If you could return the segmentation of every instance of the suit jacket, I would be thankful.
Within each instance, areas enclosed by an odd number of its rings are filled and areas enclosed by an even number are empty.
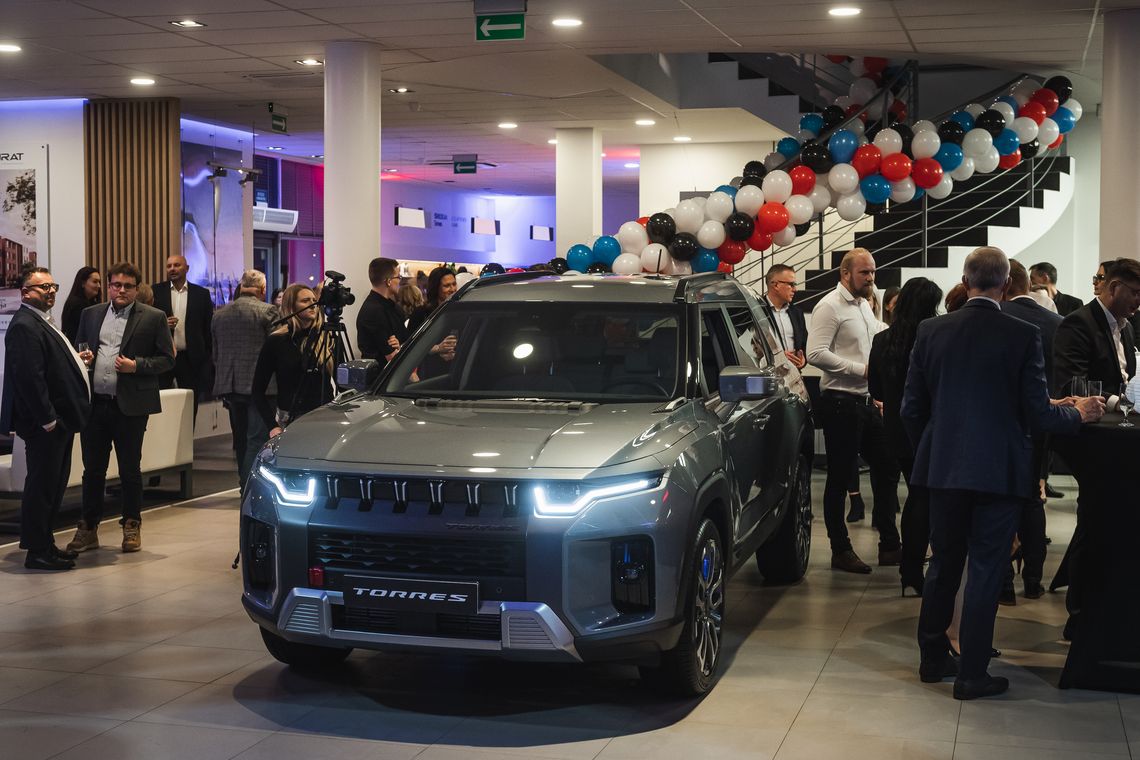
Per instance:
[[[377,359],[383,364],[384,357],[392,351],[387,342],[389,337],[395,335],[402,345],[410,335],[404,324],[405,320],[395,303],[374,291],[370,291],[358,313],[356,323],[358,348],[361,359]]]
[[[136,373],[118,373],[115,398],[123,415],[136,416],[153,414],[161,411],[159,375],[171,371],[174,365],[174,347],[165,314],[159,310],[136,301],[126,324],[119,354],[137,361]],[[77,342],[86,342],[97,356],[102,325],[109,308],[108,304],[100,304],[86,308],[81,315]],[[94,360],[89,370],[93,373],[95,365]]]
[[[90,413],[90,399],[88,387],[65,339],[55,332],[45,321],[21,306],[13,315],[5,336],[5,365],[3,394],[0,403],[0,429],[6,433],[13,430],[26,440],[55,419],[66,431],[77,432],[84,427]]]
[[[278,316],[278,309],[252,295],[241,295],[229,304],[222,306],[215,314],[212,322],[215,374],[212,395],[235,394],[249,395],[259,354],[271,329],[270,325]]]
[[[1014,300],[1006,301],[1001,304],[1002,311],[1038,327],[1041,332],[1041,336],[1044,362],[1047,383],[1051,396],[1055,396],[1055,382],[1053,370],[1053,348],[1056,331],[1063,318],[1058,314],[1052,312],[1030,298],[1019,298]]]
[[[1078,297],[1065,294],[1058,291],[1053,300],[1057,307],[1058,313],[1063,317],[1081,308],[1082,304]]]
[[[788,315],[791,321],[793,332],[793,345],[784,347],[788,350],[804,351],[806,356],[806,349],[808,333],[805,314],[802,308],[793,303],[788,306]],[[766,295],[761,294],[758,298],[771,324],[775,335],[782,337],[783,334],[772,306],[767,299]]]
[[[1112,395],[1118,390],[1122,380],[1119,363],[1109,329],[1108,321],[1103,308],[1093,300],[1063,319],[1056,331],[1053,352],[1054,387],[1059,395],[1065,395],[1074,376],[1102,381],[1105,396]],[[1121,331],[1121,336],[1126,362],[1126,371],[1129,378],[1136,374],[1135,339],[1131,324],[1125,321]]]
[[[902,404],[901,418],[916,452],[911,482],[932,488],[965,490],[1024,498],[1036,496],[1032,433],[1071,433],[1080,429],[1080,415],[1075,408],[1051,406],[1047,392],[1040,333],[1036,327],[1003,313],[993,302],[976,298],[956,312],[922,321],[912,353]]]
[[[203,377],[209,366],[213,353],[211,324],[214,312],[213,302],[208,289],[192,283],[188,283],[188,295],[185,321],[186,353],[193,367],[198,369],[198,378]],[[154,300],[154,307],[162,311],[168,316],[174,315],[171,300],[171,284],[167,282],[153,284]]]
[[[883,418],[888,450],[893,457],[899,460],[908,460],[913,458],[913,450],[900,416],[904,388],[907,377],[908,360],[901,363],[893,362],[887,357],[887,343],[891,328],[874,335],[868,361],[868,385],[870,396],[883,403]]]

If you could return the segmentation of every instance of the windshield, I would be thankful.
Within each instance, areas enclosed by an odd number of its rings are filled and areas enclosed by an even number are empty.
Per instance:
[[[519,302],[458,302],[438,311],[412,344],[396,356],[379,392],[406,396],[469,399],[532,398],[552,400],[607,402],[620,401],[666,401],[678,396],[679,305]]]

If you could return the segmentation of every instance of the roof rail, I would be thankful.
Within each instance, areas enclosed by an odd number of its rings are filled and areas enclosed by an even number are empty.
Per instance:
[[[477,277],[463,285],[452,298],[458,298],[468,291],[476,287],[483,287],[493,284],[502,284],[558,275],[552,271],[526,271],[524,272],[507,273],[482,277]]]
[[[685,296],[692,288],[709,282],[722,281],[727,280],[728,277],[726,273],[717,271],[718,272],[707,272],[684,277],[678,282],[678,286],[674,296],[674,302],[683,303],[685,300]]]

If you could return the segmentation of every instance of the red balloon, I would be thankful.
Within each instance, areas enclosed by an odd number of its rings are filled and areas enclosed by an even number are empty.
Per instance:
[[[745,257],[747,250],[743,241],[739,241],[728,239],[718,249],[718,255],[722,263],[733,265],[740,263]]]
[[[906,121],[909,112],[906,102],[900,99],[896,99],[889,108],[889,111],[897,117],[899,121]]]
[[[1058,96],[1053,90],[1042,88],[1035,91],[1030,97],[1030,101],[1038,103],[1044,107],[1046,115],[1050,116],[1056,111],[1060,104]]]
[[[878,147],[869,144],[861,146],[857,149],[850,163],[857,171],[861,179],[875,173],[879,170],[882,157],[881,151]]]
[[[527,271],[523,268],[515,267],[517,268],[513,268],[507,269],[508,274],[509,273],[517,273]]]
[[[642,227],[646,226],[649,219],[649,216],[644,216],[637,219],[636,220]]]
[[[863,60],[864,69],[868,72],[879,74],[889,65],[888,59],[880,57],[865,57]]]
[[[789,172],[792,182],[792,193],[795,195],[809,195],[815,187],[817,179],[814,171],[802,164],[791,169]]]
[[[766,232],[756,229],[747,241],[748,246],[751,250],[758,251],[764,251],[771,247],[773,243],[773,237],[772,233]]]
[[[849,58],[845,55],[828,54],[830,55],[825,55],[827,59],[834,63],[839,64],[845,63]]]
[[[1019,148],[1011,154],[1001,156],[999,160],[999,167],[1003,169],[1011,169],[1020,163],[1021,159],[1021,153]]]
[[[866,123],[867,117],[865,112],[860,113],[864,108],[864,104],[851,104],[845,111],[845,116],[849,118],[855,114],[859,114],[859,118]]]
[[[733,270],[733,265],[723,262],[718,265],[717,271],[724,273],[732,274]]]
[[[943,175],[943,170],[940,163],[932,158],[924,158],[916,160],[912,163],[911,176],[917,186],[923,189],[928,189],[939,184]]]
[[[1057,140],[1056,140],[1047,147],[1050,149],[1055,149],[1061,146],[1064,140],[1065,136],[1064,134],[1058,136]]]
[[[756,229],[771,234],[780,231],[788,225],[790,218],[788,210],[781,203],[773,202],[766,202],[760,209],[756,218]]]
[[[903,153],[899,152],[883,157],[880,166],[880,174],[891,182],[896,182],[906,178],[911,174],[912,166],[911,159]]]
[[[1031,118],[1039,126],[1047,115],[1047,111],[1044,105],[1035,101],[1030,101],[1019,109],[1019,116]]]

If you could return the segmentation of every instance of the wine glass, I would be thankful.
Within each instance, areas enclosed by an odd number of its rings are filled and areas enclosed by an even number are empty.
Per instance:
[[[85,342],[79,342],[77,348],[79,353],[83,353],[90,350],[89,344]]]
[[[1096,380],[1089,380],[1087,384],[1087,394],[1091,397],[1101,397],[1103,388],[1102,381]]]
[[[1134,379],[1132,382],[1122,384],[1120,388],[1118,405],[1124,416],[1124,420],[1118,425],[1121,427],[1134,427],[1135,425],[1128,420],[1128,416],[1136,404],[1137,398],[1140,394],[1140,382]]]
[[[1073,377],[1070,382],[1069,390],[1071,395],[1080,398],[1086,397],[1089,394],[1087,389],[1088,383],[1087,378],[1081,377]]]

